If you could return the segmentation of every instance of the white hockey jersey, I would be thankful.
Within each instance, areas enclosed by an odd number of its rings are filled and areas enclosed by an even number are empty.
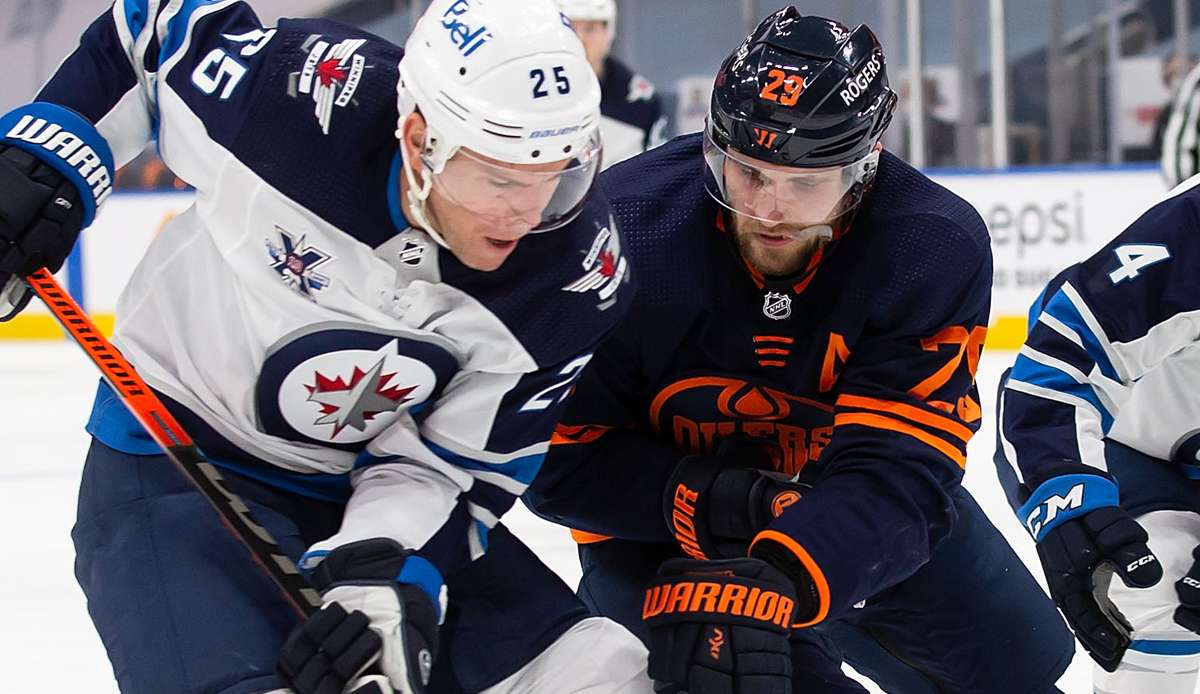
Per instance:
[[[37,98],[73,110],[93,122],[120,166],[154,139],[166,164],[196,189],[196,203],[157,236],[119,301],[114,340],[215,464],[306,495],[349,502],[340,532],[316,549],[372,537],[390,537],[426,556],[445,574],[486,552],[487,532],[537,474],[564,399],[595,345],[625,312],[627,267],[606,202],[597,194],[568,228],[524,238],[499,271],[474,272],[405,221],[399,201],[396,84],[402,49],[358,30],[322,20],[285,20],[267,29],[241,0],[119,0],[84,33],[80,44]],[[108,388],[102,388],[88,429],[106,445],[131,453],[158,452]]]
[[[1114,440],[1155,458],[1180,464],[1186,476],[1200,477],[1200,284],[1195,277],[1200,263],[1200,185],[1193,181],[1177,188],[1092,257],[1063,271],[1049,284],[1030,312],[1030,333],[1006,381],[999,410],[1000,442],[1006,459],[1015,464],[1014,474],[1029,490],[1056,476],[1089,471],[1107,472],[1104,439]]]

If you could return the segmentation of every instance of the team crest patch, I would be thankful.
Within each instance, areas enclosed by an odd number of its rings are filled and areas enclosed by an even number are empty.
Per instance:
[[[314,246],[308,245],[303,234],[297,239],[281,227],[275,226],[278,242],[269,238],[266,241],[267,250],[272,262],[271,267],[288,286],[311,298],[313,294],[327,287],[331,281],[327,276],[317,273],[315,269],[333,259],[333,256]]]
[[[792,301],[791,297],[785,294],[776,292],[769,292],[764,296],[763,313],[765,316],[774,320],[782,320],[788,318],[791,314],[791,307]]]
[[[614,296],[627,273],[627,260],[621,254],[619,236],[611,231],[615,225],[610,218],[610,224],[602,228],[594,239],[581,264],[585,272],[582,277],[563,287],[563,291],[582,293],[597,291],[601,310],[606,309],[615,302]]]
[[[314,112],[323,133],[329,135],[334,107],[343,108],[350,104],[360,84],[364,71],[370,67],[363,56],[355,53],[366,43],[366,39],[348,39],[332,45],[318,35],[310,35],[302,46],[308,55],[302,70],[291,74],[288,89],[288,94],[297,99],[301,95],[310,96],[316,106]]]
[[[433,389],[436,379],[429,367],[409,356],[399,353],[396,340],[392,340],[377,350],[345,349],[317,355],[297,365],[283,380],[278,393],[278,403],[281,414],[292,428],[312,440],[344,444],[371,440],[394,422],[407,408],[425,400]]]

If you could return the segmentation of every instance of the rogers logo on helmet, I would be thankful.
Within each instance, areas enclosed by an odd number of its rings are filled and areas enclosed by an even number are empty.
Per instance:
[[[878,55],[873,55],[865,66],[856,74],[846,80],[846,87],[839,92],[844,104],[848,106],[866,91],[872,82],[878,75],[882,68],[882,62]]]
[[[442,26],[447,29],[452,43],[457,46],[464,57],[469,56],[493,37],[486,26],[481,26],[473,31],[469,25],[457,18],[471,10],[471,0],[455,0],[443,15]]]

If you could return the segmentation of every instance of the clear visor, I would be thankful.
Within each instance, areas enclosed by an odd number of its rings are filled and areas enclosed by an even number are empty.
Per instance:
[[[704,139],[704,155],[712,176],[705,179],[708,192],[717,202],[735,214],[750,218],[770,228],[772,233],[799,239],[819,235],[831,235],[837,219],[861,203],[863,189],[877,167],[879,155],[877,150],[857,161],[847,165],[814,169],[805,169],[772,164],[723,149],[713,141],[707,130]]]
[[[601,147],[598,133],[594,133],[585,146],[570,158],[549,161],[545,164],[506,164],[486,159],[465,149],[459,149],[440,171],[435,171],[428,161],[424,161],[424,176],[431,176],[433,189],[452,203],[477,216],[481,221],[498,229],[513,232],[543,232],[559,228],[572,221],[582,207],[599,171],[601,162]]]

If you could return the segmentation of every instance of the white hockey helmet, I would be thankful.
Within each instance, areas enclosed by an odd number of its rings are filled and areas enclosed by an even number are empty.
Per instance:
[[[512,184],[528,188],[532,185],[547,191],[540,221],[531,231],[545,231],[567,225],[580,210],[600,168],[600,85],[586,59],[582,45],[552,0],[434,0],[412,31],[399,66],[398,106],[401,138],[404,122],[417,109],[427,123],[426,142],[419,162],[404,161],[409,184],[408,199],[416,222],[445,246],[426,214],[425,202],[434,186],[456,203],[486,218],[505,202],[504,184],[498,181],[494,190],[469,183],[462,171],[473,166],[476,179],[494,181],[517,171],[479,158],[472,153],[500,162],[519,165],[564,163],[563,167],[535,174],[524,172]],[[417,182],[413,169],[423,165],[423,181]],[[458,166],[447,170],[447,163],[459,152]]]
[[[570,20],[593,21],[606,21],[611,26],[615,24],[617,16],[617,7],[616,0],[557,0],[560,9]]]

